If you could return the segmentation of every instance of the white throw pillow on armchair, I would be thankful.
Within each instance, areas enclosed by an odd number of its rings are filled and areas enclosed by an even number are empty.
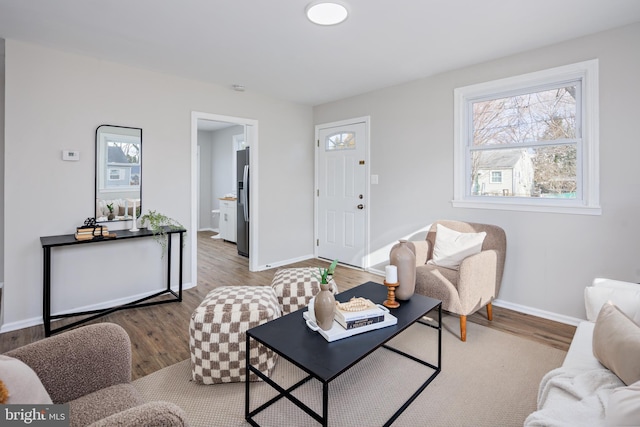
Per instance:
[[[459,264],[467,257],[481,252],[483,242],[486,236],[486,232],[474,233],[461,233],[436,223],[436,237],[433,252],[432,259],[426,263],[456,270],[459,269]]]

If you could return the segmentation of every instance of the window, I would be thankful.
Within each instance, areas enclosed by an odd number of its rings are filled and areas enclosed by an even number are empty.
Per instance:
[[[325,140],[325,151],[337,150],[341,150],[356,149],[356,143],[355,132],[339,132],[327,136]]]
[[[500,80],[455,89],[454,207],[538,211],[564,213],[599,214],[598,129],[598,62],[594,60]]]
[[[139,136],[124,134],[103,133],[101,137],[101,159],[105,159],[106,166],[99,177],[98,187],[101,192],[116,192],[129,191],[140,187],[141,165],[140,159],[141,151],[141,144]]]

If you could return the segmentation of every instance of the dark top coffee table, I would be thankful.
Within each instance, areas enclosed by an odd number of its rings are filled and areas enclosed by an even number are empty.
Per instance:
[[[409,301],[401,301],[400,307],[389,311],[398,319],[396,325],[370,331],[329,343],[317,332],[313,332],[307,327],[302,314],[306,309],[302,309],[248,330],[246,334],[246,345],[248,350],[251,339],[258,341],[310,375],[287,389],[281,387],[250,364],[248,351],[246,361],[246,379],[245,418],[252,426],[259,426],[252,418],[284,396],[324,426],[328,425],[328,387],[329,383],[378,348],[384,347],[435,370],[422,385],[384,425],[389,426],[409,406],[440,372],[442,332],[441,321],[441,301],[415,294]],[[390,340],[434,309],[438,310],[438,324],[423,323],[438,331],[438,361],[435,365],[385,345]],[[313,378],[323,383],[323,412],[321,416],[290,393]],[[382,303],[387,297],[387,287],[371,281],[336,295],[336,301],[345,302],[352,297],[365,297],[376,303]],[[277,396],[255,409],[250,411],[250,390],[249,371],[253,372],[279,392]]]

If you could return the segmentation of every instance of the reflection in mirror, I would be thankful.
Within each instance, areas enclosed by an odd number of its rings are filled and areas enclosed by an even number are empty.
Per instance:
[[[140,216],[141,208],[141,159],[142,129],[107,125],[100,125],[96,131],[96,168],[95,217],[98,222],[132,220],[134,213],[136,218]]]

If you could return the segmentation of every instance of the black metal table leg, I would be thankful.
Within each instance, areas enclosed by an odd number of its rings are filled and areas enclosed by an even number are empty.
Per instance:
[[[171,292],[171,267],[172,261],[171,263],[172,247],[172,237],[171,233],[166,235],[167,243],[167,290]]]
[[[322,418],[323,420],[322,425],[325,427],[329,426],[328,425],[328,383],[324,382],[323,385],[323,414]]]
[[[179,241],[180,245],[179,254],[179,284],[178,301],[182,301],[183,279],[183,257],[184,237],[184,233],[179,233]]]
[[[51,334],[51,308],[50,301],[51,279],[51,251],[49,246],[42,249],[44,250],[43,259],[43,320],[45,333],[45,337],[49,337]]]
[[[246,337],[245,362],[245,376],[246,374],[245,383],[245,420],[251,422],[250,417],[250,383],[249,379],[250,371],[250,337],[247,333]]]

